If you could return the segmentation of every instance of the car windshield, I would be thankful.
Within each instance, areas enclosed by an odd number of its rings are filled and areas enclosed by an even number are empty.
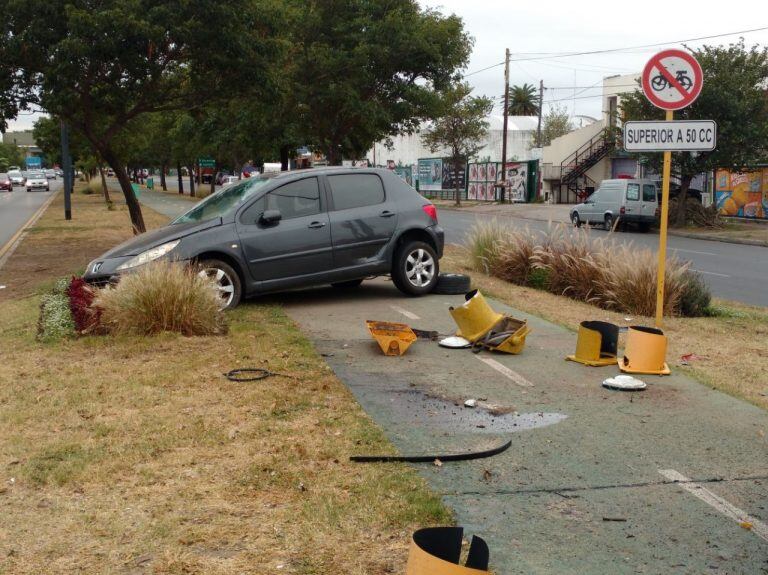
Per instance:
[[[173,221],[172,224],[199,222],[222,216],[246,200],[269,182],[272,178],[260,176],[247,179],[238,184],[229,186],[204,199],[190,210]]]
[[[14,177],[21,177],[22,175],[23,174],[19,171],[10,171],[9,174],[9,176]]]

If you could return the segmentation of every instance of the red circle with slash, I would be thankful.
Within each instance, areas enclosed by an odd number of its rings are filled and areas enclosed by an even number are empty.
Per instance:
[[[671,49],[660,52],[652,57],[647,63],[643,71],[641,81],[644,94],[653,105],[666,110],[678,110],[686,107],[693,103],[699,95],[703,86],[703,71],[697,60],[689,53],[681,50]]]

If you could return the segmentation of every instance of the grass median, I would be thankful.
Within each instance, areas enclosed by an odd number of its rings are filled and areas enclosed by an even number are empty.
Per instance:
[[[45,345],[34,340],[40,291],[56,278],[81,270],[89,260],[131,234],[124,205],[108,210],[100,197],[74,194],[72,222],[64,222],[61,196],[53,203],[0,272],[0,282],[9,286],[0,293],[0,548],[0,572],[255,573],[403,573],[410,534],[415,528],[452,521],[448,511],[412,468],[400,464],[352,465],[347,458],[357,452],[393,452],[388,442],[279,306],[248,303],[229,313],[229,335],[188,338],[167,333],[156,337],[94,336]],[[233,383],[221,374],[238,367],[262,367],[284,375],[249,383]],[[166,219],[144,208],[148,228],[163,224]]]
[[[668,338],[667,360],[673,370],[679,370],[712,387],[746,400],[768,410],[768,309],[715,299],[713,305],[718,317],[678,318],[665,318],[663,328]],[[447,246],[445,255],[441,262],[441,270],[471,274],[474,285],[487,294],[524,312],[533,314],[576,331],[581,321],[588,320],[608,321],[621,326],[636,325],[654,326],[654,318],[613,312],[534,288],[515,285],[471,268],[468,250],[460,246]],[[692,353],[699,357],[682,366],[681,356]]]

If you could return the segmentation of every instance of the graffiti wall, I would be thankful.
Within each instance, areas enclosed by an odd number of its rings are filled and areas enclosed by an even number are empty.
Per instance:
[[[764,167],[758,169],[740,172],[733,172],[722,169],[717,170],[715,174],[715,201],[721,215],[751,218],[768,219],[768,168]]]

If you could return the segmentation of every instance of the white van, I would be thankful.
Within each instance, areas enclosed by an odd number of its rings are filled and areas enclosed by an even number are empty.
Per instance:
[[[570,212],[570,219],[575,226],[579,228],[582,224],[602,223],[607,231],[612,229],[617,219],[622,223],[634,223],[638,225],[641,231],[648,231],[651,225],[656,222],[658,215],[657,186],[652,180],[644,179],[609,179],[602,182],[597,190],[582,203],[575,205]]]

